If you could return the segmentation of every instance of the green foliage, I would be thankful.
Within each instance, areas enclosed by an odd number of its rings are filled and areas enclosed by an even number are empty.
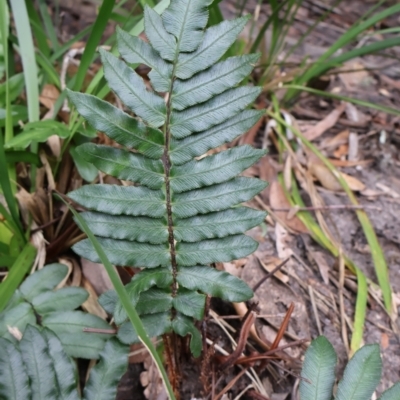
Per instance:
[[[65,352],[61,342],[55,333],[46,327],[42,329],[28,324],[21,340],[17,343],[4,338],[0,338],[0,398],[10,400],[41,400],[45,399],[64,400],[77,400],[82,398],[78,391],[78,376],[76,364]],[[106,342],[104,349],[100,354],[100,361],[91,371],[88,382],[85,386],[83,400],[114,399],[116,395],[117,385],[121,377],[127,369],[128,361],[128,348],[120,343],[117,339],[113,338]]]
[[[313,341],[306,352],[302,372],[301,374],[302,378],[300,385],[300,400],[328,400],[332,399],[332,391],[335,380],[335,370],[337,358],[336,354],[331,344],[323,335]],[[382,368],[379,345],[366,345],[357,351],[349,362],[345,369],[343,377],[338,386],[335,398],[337,400],[365,400],[370,399],[374,391],[380,380]],[[400,397],[400,382],[385,391],[378,400],[398,400]]]
[[[152,68],[149,76],[154,91],[150,91],[141,77],[127,63],[101,49],[105,77],[110,87],[136,118],[95,97],[69,91],[69,97],[79,111],[94,128],[102,131],[123,147],[117,148],[87,143],[75,149],[78,154],[100,170],[117,178],[133,182],[136,186],[88,185],[69,193],[71,198],[89,210],[81,215],[112,263],[118,265],[143,268],[127,287],[131,302],[136,308],[149,335],[154,336],[173,331],[182,336],[191,335],[191,350],[196,357],[201,352],[201,337],[192,320],[203,318],[206,295],[218,296],[231,301],[244,301],[252,297],[252,292],[242,281],[224,272],[216,271],[210,264],[244,257],[256,250],[257,242],[242,233],[261,223],[265,217],[265,213],[237,205],[249,200],[266,187],[265,181],[237,176],[260,159],[266,153],[246,145],[196,159],[208,151],[234,139],[252,127],[263,113],[246,109],[260,93],[260,88],[235,86],[249,75],[259,55],[234,57],[218,62],[234,42],[247,21],[247,17],[222,22],[206,29],[209,0],[174,0],[161,16],[145,6],[145,31],[150,44],[121,30],[117,32],[118,50],[129,64],[143,63]],[[101,300],[105,308],[114,315],[115,321],[120,327],[118,336],[123,342],[130,343],[139,340],[121,304],[109,292]],[[85,239],[73,246],[76,253],[98,263],[100,258],[90,239]]]
[[[103,329],[109,328],[108,324],[99,317],[76,310],[88,297],[87,291],[79,287],[67,287],[55,290],[68,273],[68,268],[62,264],[51,264],[29,276],[16,291],[4,310],[0,315],[0,337],[16,342],[11,329],[16,328],[23,334],[28,325],[45,327],[53,331],[59,338],[66,353],[70,356],[91,359],[97,359],[106,341],[111,335],[83,332],[84,327]]]

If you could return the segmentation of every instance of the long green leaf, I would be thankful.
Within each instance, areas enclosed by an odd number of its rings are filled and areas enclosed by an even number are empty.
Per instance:
[[[98,241],[89,229],[85,222],[73,208],[69,206],[70,209],[74,216],[79,222],[83,229],[90,239],[93,246],[96,250],[107,272],[114,287],[117,292],[121,302],[127,312],[132,325],[137,333],[140,340],[149,351],[156,364],[162,378],[168,394],[171,400],[175,400],[174,393],[169,382],[168,377],[164,368],[161,360],[153,344],[149,338],[135,309],[131,303],[128,295],[120,279]]]
[[[361,400],[370,399],[374,391],[380,380],[382,369],[382,363],[379,349],[379,345],[366,345],[357,351],[349,362],[345,369],[343,378],[339,383],[336,396],[336,400]]]
[[[81,59],[76,78],[74,86],[74,90],[79,91],[81,88],[85,78],[87,72],[93,59],[95,53],[108,22],[109,18],[111,14],[115,4],[115,0],[104,0],[100,8],[98,15],[94,24],[89,38],[86,43],[84,52]]]
[[[321,336],[314,340],[313,340],[306,352],[301,375],[302,378],[300,382],[300,400],[331,400],[333,387],[335,380],[335,370],[337,359],[335,351],[332,345],[324,336]]]
[[[31,392],[29,379],[22,357],[21,353],[17,347],[10,341],[0,337],[0,398],[10,400],[31,399]]]
[[[100,354],[100,362],[91,370],[89,379],[84,389],[84,400],[104,400],[115,399],[117,392],[118,384],[122,376],[128,368],[128,347],[121,344],[116,338],[107,341],[104,349]]]
[[[7,278],[0,283],[0,312],[4,309],[18,287],[21,283],[31,267],[36,255],[36,248],[29,243],[27,243],[20,254],[8,273]]]

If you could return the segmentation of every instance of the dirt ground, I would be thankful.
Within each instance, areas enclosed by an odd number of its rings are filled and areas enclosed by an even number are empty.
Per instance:
[[[339,377],[348,358],[348,343],[351,333],[356,295],[354,278],[346,269],[343,293],[339,297],[340,263],[300,229],[290,232],[279,224],[258,227],[250,233],[260,241],[259,249],[252,257],[230,266],[252,287],[264,277],[271,268],[288,256],[290,260],[281,270],[257,289],[254,300],[258,303],[258,311],[261,316],[256,323],[258,335],[262,338],[272,341],[291,303],[295,306],[286,335],[281,344],[300,339],[311,339],[323,333],[333,344],[338,354],[338,371]],[[400,133],[399,118],[365,108],[346,106],[335,123],[313,142],[328,155],[343,161],[349,160],[349,137],[357,143],[353,166],[345,166],[340,170],[357,179],[364,187],[356,193],[357,200],[364,208],[374,227],[388,264],[395,309],[400,306],[400,160],[399,155]],[[400,65],[395,58],[369,56],[351,62],[345,66],[351,73],[339,73],[331,76],[327,86],[327,90],[395,108],[400,106]],[[325,208],[320,214],[343,251],[373,282],[377,282],[371,252],[357,216],[343,192],[330,190],[319,181],[315,180],[316,195]],[[380,343],[383,362],[383,374],[378,394],[400,379],[400,363],[399,322],[396,311],[391,320],[377,300],[380,296],[377,290],[375,296],[370,296],[363,339],[365,343]],[[299,64],[305,55],[315,60],[367,9],[372,5],[373,1],[356,0],[351,2],[342,2],[325,22],[319,24],[317,28],[289,58],[288,63]],[[286,361],[280,361],[257,373],[268,397],[276,400],[295,399],[293,388],[299,383],[298,366]],[[339,106],[339,102],[303,95],[290,111],[303,133],[314,126]],[[95,20],[96,10],[90,1],[62,0],[60,8],[62,13],[60,32],[65,40]],[[282,54],[315,22],[333,1],[304,1],[290,30]],[[143,365],[133,363],[120,386],[119,399],[143,398],[138,380]],[[201,396],[198,385],[199,369],[195,366],[193,370],[186,369],[184,400]],[[278,165],[278,159],[271,142],[264,139],[265,126],[261,125],[254,142],[258,146],[266,142],[271,150],[266,163],[256,166],[256,174],[262,176],[265,165]],[[209,324],[210,337],[222,347],[231,346],[215,316]],[[215,302],[212,307],[218,314],[227,316],[237,314],[231,305]],[[234,17],[236,8],[234,0],[222,0],[221,7],[225,17]],[[243,376],[230,394],[232,399],[250,383],[249,379]],[[239,373],[240,369],[230,369],[219,383],[219,390]],[[286,351],[290,357],[301,358],[307,345],[300,345]],[[277,189],[271,184],[270,189],[261,195],[261,202],[270,207],[271,191]],[[380,28],[398,26],[400,19],[398,15],[387,19]],[[269,4],[262,4],[258,23],[262,24],[269,12]],[[257,0],[247,0],[246,9],[252,14],[256,8]],[[303,186],[301,193],[308,206],[313,206],[308,192]],[[239,328],[238,321],[225,318],[226,323]],[[332,140],[343,131],[343,142]],[[387,52],[399,56],[400,47]],[[111,24],[104,36],[110,35],[114,28]],[[287,212],[276,211],[281,217],[288,218]],[[342,297],[344,314],[339,311]],[[260,202],[254,202],[253,206],[260,207]],[[163,399],[162,394],[151,398]],[[356,45],[364,45],[361,40]]]

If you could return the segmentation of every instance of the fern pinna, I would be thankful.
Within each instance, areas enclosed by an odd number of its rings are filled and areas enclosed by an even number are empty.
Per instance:
[[[249,146],[241,146],[203,157],[210,150],[231,141],[247,131],[261,118],[263,111],[246,109],[260,93],[260,87],[237,86],[251,71],[259,56],[254,54],[232,57],[218,62],[233,43],[247,22],[247,17],[226,21],[206,29],[210,0],[173,0],[161,16],[147,6],[144,12],[146,42],[119,29],[117,33],[118,51],[129,64],[143,63],[152,68],[149,77],[153,90],[149,90],[141,77],[123,61],[106,51],[101,51],[104,73],[110,87],[136,117],[131,116],[110,104],[90,95],[70,92],[69,97],[83,117],[96,129],[103,132],[123,147],[118,148],[88,143],[76,149],[88,161],[107,174],[135,184],[129,186],[107,185],[87,185],[69,194],[72,199],[89,210],[81,214],[98,239],[113,264],[143,268],[126,287],[150,337],[174,331],[181,336],[191,335],[190,348],[196,357],[201,352],[201,335],[192,321],[203,319],[206,294],[237,302],[248,300],[253,294],[245,283],[235,277],[211,267],[212,263],[229,261],[249,255],[257,248],[257,242],[242,233],[261,223],[266,213],[238,205],[249,200],[266,187],[266,182],[237,175],[259,160],[265,152]],[[138,339],[121,304],[109,292],[103,299],[104,306],[113,313],[121,341],[132,343]],[[101,261],[90,243],[86,238],[74,246],[75,253],[95,262]]]

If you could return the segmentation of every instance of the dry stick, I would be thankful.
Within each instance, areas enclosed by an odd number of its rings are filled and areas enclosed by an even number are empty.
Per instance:
[[[222,390],[215,398],[214,396],[212,400],[219,400],[228,390],[232,388],[239,379],[246,373],[247,369],[248,368],[244,368],[241,372],[232,379]]]
[[[290,259],[290,257],[289,257],[277,266],[270,272],[257,283],[253,288],[253,292],[257,292],[255,291],[267,280],[272,276],[286,264]]]

